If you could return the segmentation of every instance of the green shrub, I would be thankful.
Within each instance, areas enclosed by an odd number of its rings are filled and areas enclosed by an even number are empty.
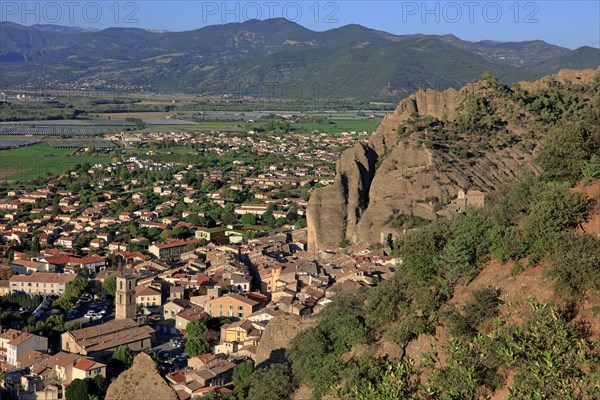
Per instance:
[[[396,321],[400,312],[400,308],[405,305],[407,300],[402,291],[402,285],[398,276],[394,276],[393,278],[382,283],[368,292],[365,309],[366,313],[366,324],[372,329],[377,329],[387,323]]]
[[[289,348],[286,352],[286,356],[291,361],[293,376],[295,381],[310,386],[313,390],[313,395],[317,399],[329,391],[331,387],[337,384],[341,365],[341,361],[335,353],[334,348],[324,332],[318,327],[311,327],[294,338]]]
[[[69,385],[66,390],[66,400],[88,400],[89,392],[89,385],[86,381],[79,379],[74,379]]]
[[[548,183],[539,185],[534,189],[533,200],[523,227],[523,235],[530,247],[535,252],[541,252],[549,250],[555,239],[556,234],[567,229],[573,228],[583,221],[587,207],[586,203],[582,194],[578,193],[574,193],[569,190],[568,184],[555,182]]]
[[[474,336],[478,331],[479,326],[487,320],[497,315],[500,304],[501,306],[500,292],[496,289],[488,287],[479,289],[471,293],[470,298],[465,304],[463,308],[463,314],[459,313],[455,308],[448,312],[447,318],[449,322],[449,329],[451,334],[455,336]]]
[[[583,294],[585,290],[590,290],[600,291],[600,241],[589,234],[564,233],[558,237],[554,244],[549,256],[550,267],[547,272],[549,276],[557,279],[557,290],[565,290],[571,294],[579,296]]]
[[[412,362],[408,361],[385,361],[379,369],[382,372],[370,379],[365,379],[352,385],[348,392],[340,397],[344,400],[396,400],[401,399],[406,400],[422,398],[418,396],[419,386],[415,378],[417,371],[413,366]]]
[[[546,179],[557,180],[565,180],[572,183],[581,177],[585,165],[590,166],[587,162],[598,148],[598,138],[594,136],[594,130],[581,121],[576,121],[558,125],[550,130],[545,139],[540,146],[535,161],[540,166],[543,171],[543,175]]]
[[[600,178],[600,159],[595,153],[590,159],[584,162],[582,167],[583,173],[585,177],[592,178]]]
[[[554,398],[558,399],[593,398],[600,396],[600,387],[594,377],[600,358],[592,343],[579,337],[577,329],[568,323],[558,311],[544,304],[532,303],[532,311],[523,324],[515,327],[504,327],[498,333],[496,341],[498,345],[497,351],[508,368],[517,371],[509,396],[510,399],[545,399]]]
[[[129,347],[123,345],[118,347],[116,351],[112,355],[112,365],[115,377],[119,375],[119,374],[132,366],[135,354]]]
[[[265,368],[261,368],[256,371],[253,376],[252,382],[249,389],[247,400],[285,400],[290,398],[293,390],[293,386],[290,379],[290,373],[287,365],[283,364],[273,364]]]
[[[235,367],[233,373],[234,394],[238,399],[242,400],[247,398],[248,394],[252,381],[254,366],[251,361],[245,361]]]
[[[465,316],[470,323],[475,326],[479,326],[483,322],[492,317],[498,315],[498,309],[501,304],[500,295],[500,290],[489,287],[478,289],[473,292],[469,301],[465,304],[464,308]]]
[[[424,385],[423,391],[429,395],[425,398],[440,399],[472,399],[485,398],[487,393],[500,385],[501,379],[497,372],[500,361],[493,351],[493,340],[486,336],[478,336],[467,343],[463,343],[457,340],[451,340],[445,344],[446,362],[444,367],[437,365],[430,375],[428,380]]]
[[[505,124],[497,114],[495,108],[489,99],[473,94],[469,94],[457,109],[458,113],[455,119],[456,128],[461,131],[471,133],[483,135],[489,135],[493,132],[502,128]]]
[[[385,338],[390,341],[402,347],[407,346],[410,341],[416,338],[421,334],[425,333],[432,334],[435,332],[435,325],[425,318],[419,317],[411,313],[408,317],[404,318],[396,324],[387,329],[385,333]]]
[[[333,299],[333,301],[324,307],[319,316],[320,327],[331,343],[336,353],[340,354],[348,350],[354,345],[366,342],[368,332],[365,323],[363,307],[363,298],[358,294],[353,294],[337,293]]]
[[[524,270],[523,266],[519,263],[518,262],[514,262],[511,266],[511,275],[514,276],[521,274]]]

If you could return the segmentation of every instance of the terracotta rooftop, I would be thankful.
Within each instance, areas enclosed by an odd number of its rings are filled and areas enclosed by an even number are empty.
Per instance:
[[[18,346],[32,338],[36,337],[39,338],[39,337],[28,332],[22,332],[22,333],[12,340],[8,342],[9,345]]]
[[[196,321],[200,320],[204,317],[204,313],[200,312],[196,312],[192,310],[186,309],[185,309],[176,314],[178,315],[177,316],[184,319],[188,321]]]
[[[216,392],[225,394],[231,392],[231,390],[227,388],[219,386],[211,386],[207,387],[203,387],[192,392],[193,395],[199,394],[208,393],[212,391],[216,391]]]
[[[94,352],[112,348],[129,343],[148,338],[154,333],[154,329],[146,325],[138,325],[136,321],[132,319],[124,319],[122,320],[115,320],[99,325],[63,333],[70,335],[76,340],[77,344],[85,348],[87,352]]]
[[[17,360],[18,364],[23,368],[24,368],[47,361],[50,357],[49,355],[35,350],[32,350]]]
[[[52,283],[65,284],[77,278],[77,275],[73,274],[66,274],[47,272],[35,272],[31,275],[15,275],[10,278],[10,282],[39,283]]]
[[[240,328],[249,331],[253,328],[253,323],[249,320],[245,319],[243,320],[239,320],[223,326],[223,328],[227,329],[234,328]]]
[[[50,264],[54,264],[59,265],[68,264],[73,262],[77,262],[79,259],[75,257],[68,255],[56,255],[58,256],[50,257],[46,257],[44,260]]]
[[[63,352],[61,351],[47,360],[50,365],[55,365],[61,367],[65,367],[68,365],[72,365],[84,358],[82,355],[71,353]]]
[[[183,383],[186,381],[186,377],[185,374],[179,371],[178,371],[171,373],[167,374],[167,377],[172,381],[176,383]]]
[[[95,255],[91,255],[93,256],[84,257],[80,259],[79,259],[75,262],[83,264],[100,262],[104,262],[107,260],[103,257],[102,257]]]
[[[161,293],[157,290],[147,286],[139,286],[139,285],[135,287],[136,295],[145,296],[152,296],[161,295]]]
[[[12,262],[12,264],[17,265],[23,266],[27,268],[37,268],[43,265],[43,263],[38,262],[34,261],[24,260],[16,260]]]
[[[21,331],[14,329],[8,329],[0,335],[0,339],[5,339],[12,340],[21,334]]]
[[[229,298],[246,304],[252,306],[257,305],[260,303],[244,296],[240,295],[236,293],[231,293],[215,299],[210,301],[220,302],[218,301],[221,300],[225,298]]]
[[[73,368],[81,370],[87,371],[99,368],[105,367],[106,365],[95,361],[90,359],[83,359],[74,365]]]
[[[201,285],[211,280],[211,278],[205,274],[199,273],[196,276],[196,283],[197,285]]]

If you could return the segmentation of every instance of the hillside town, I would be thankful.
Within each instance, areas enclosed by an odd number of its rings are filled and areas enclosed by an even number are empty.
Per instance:
[[[0,400],[351,400],[600,399],[600,1],[492,2],[227,2],[158,0],[151,2],[103,2],[3,1],[0,10]]]
[[[318,149],[304,152],[294,147],[310,139],[301,134],[281,136],[282,140],[242,139],[221,134],[123,134],[117,139],[130,148],[128,154],[109,164],[77,166],[67,174],[50,177],[38,186],[16,184],[4,191],[0,200],[0,251],[5,262],[0,264],[0,300],[2,304],[0,343],[0,359],[4,392],[19,400],[64,399],[74,381],[92,382],[104,388],[130,364],[122,360],[142,351],[154,357],[164,378],[182,400],[232,390],[233,370],[244,361],[253,361],[262,336],[271,319],[287,314],[307,318],[317,314],[335,293],[373,285],[393,275],[396,261],[382,249],[357,248],[345,253],[308,251],[305,212],[311,189],[330,183],[334,173],[328,162],[334,160],[343,147],[357,138],[356,134],[310,136],[311,145]],[[151,155],[169,155],[169,146],[161,145],[191,146],[195,152],[234,158],[244,146],[264,157],[287,154],[287,158],[267,165],[233,158],[225,169],[221,164],[202,165],[160,161]]]

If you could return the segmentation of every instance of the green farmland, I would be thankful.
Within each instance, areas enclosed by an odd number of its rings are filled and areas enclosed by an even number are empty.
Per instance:
[[[297,122],[292,125],[293,129],[298,129],[302,128],[311,131],[317,130],[326,133],[332,133],[349,132],[353,131],[358,132],[366,131],[370,133],[376,129],[381,119],[377,118],[371,119],[338,119],[340,120],[333,119],[322,122]]]
[[[76,154],[75,149],[52,148],[46,143],[40,143],[35,145],[0,151],[0,180],[26,180],[33,179],[51,173],[60,173],[68,171],[71,167],[80,164],[89,163],[93,164],[106,162],[110,160],[110,155],[106,154]]]

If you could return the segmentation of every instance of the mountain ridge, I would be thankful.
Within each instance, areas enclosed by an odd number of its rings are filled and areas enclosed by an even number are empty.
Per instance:
[[[600,50],[586,48],[574,51],[540,41],[499,43],[486,41],[468,42],[449,35],[396,35],[354,24],[318,32],[283,19],[205,26],[196,30],[177,32],[153,32],[138,28],[109,28],[97,31],[58,32],[6,22],[0,23],[0,64],[4,70],[3,86],[20,85],[42,87],[58,82],[97,88],[143,87],[152,92],[174,91],[211,95],[230,94],[207,88],[213,86],[260,87],[260,91],[240,94],[261,97],[270,85],[280,86],[273,97],[285,97],[284,87],[299,86],[302,90],[301,99],[314,100],[356,99],[363,100],[398,100],[419,89],[429,87],[440,90],[450,87],[457,88],[475,79],[486,69],[506,83],[535,79],[565,67],[595,68],[600,57]]]

